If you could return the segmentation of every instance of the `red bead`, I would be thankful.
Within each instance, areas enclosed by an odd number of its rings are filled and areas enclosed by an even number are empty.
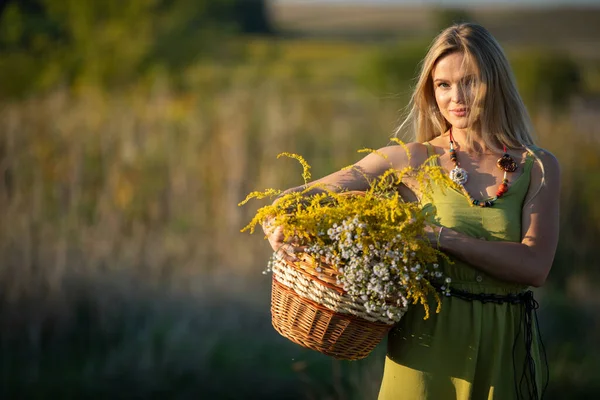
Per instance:
[[[506,183],[502,183],[498,188],[497,195],[499,197],[508,191],[508,186]]]

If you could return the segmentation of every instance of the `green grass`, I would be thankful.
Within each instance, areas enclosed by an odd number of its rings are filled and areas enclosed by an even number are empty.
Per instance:
[[[255,291],[262,290],[264,297],[249,291],[244,294],[253,298],[251,302],[230,292],[227,287],[220,288],[206,282],[194,294],[172,293],[160,288],[143,287],[143,277],[127,277],[122,274],[88,277],[73,273],[77,278],[65,277],[60,292],[65,301],[46,310],[48,299],[29,297],[3,306],[0,312],[3,329],[0,334],[2,382],[0,394],[8,398],[164,398],[182,399],[203,398],[235,399],[240,397],[270,399],[303,399],[311,393],[326,396],[357,384],[349,381],[349,377],[358,378],[365,368],[372,368],[372,359],[353,363],[342,363],[296,345],[277,334],[271,326],[268,311],[268,278],[250,280]],[[242,285],[237,278],[228,283]],[[344,395],[340,398],[357,398]]]

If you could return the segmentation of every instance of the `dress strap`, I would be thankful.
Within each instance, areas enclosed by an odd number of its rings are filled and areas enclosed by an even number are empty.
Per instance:
[[[428,158],[432,158],[431,157],[436,155],[435,149],[433,147],[429,142],[425,142],[422,144],[424,144],[427,150],[427,154]],[[430,159],[429,161],[429,165],[434,167],[437,166],[438,166],[435,159]]]
[[[524,167],[524,173],[529,174],[535,161],[535,159],[533,155],[529,153],[526,156]]]
[[[539,150],[539,148],[535,146],[529,146],[529,151],[528,151],[526,156],[525,157],[525,161],[523,169],[523,174],[526,174],[528,177],[529,180],[532,168],[536,160],[536,157],[532,152],[534,153]]]

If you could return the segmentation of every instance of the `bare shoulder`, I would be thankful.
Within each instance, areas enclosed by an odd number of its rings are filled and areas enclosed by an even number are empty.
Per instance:
[[[396,144],[384,147],[376,151],[388,156],[395,168],[401,168],[409,165],[415,167],[422,164],[427,158],[427,148],[423,143],[415,142],[410,142],[402,145]]]
[[[555,156],[549,151],[545,149],[537,147],[533,149],[535,156],[534,164],[531,171],[531,181],[525,204],[539,195],[541,198],[550,197],[558,197],[560,189],[560,181],[561,171],[559,162]]]
[[[559,162],[555,156],[551,152],[547,150],[542,148],[537,147],[533,149],[536,158],[536,162],[534,164],[532,172],[532,178],[539,178],[539,180],[546,179],[554,180],[560,178],[560,166]]]

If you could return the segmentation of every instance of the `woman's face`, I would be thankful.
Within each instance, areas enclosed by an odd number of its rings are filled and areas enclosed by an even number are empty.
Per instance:
[[[475,76],[472,69],[465,67],[463,54],[459,52],[454,52],[439,59],[434,67],[432,71],[432,78],[435,97],[438,108],[445,119],[456,129],[464,129],[468,127],[470,108],[472,97],[472,86]]]

